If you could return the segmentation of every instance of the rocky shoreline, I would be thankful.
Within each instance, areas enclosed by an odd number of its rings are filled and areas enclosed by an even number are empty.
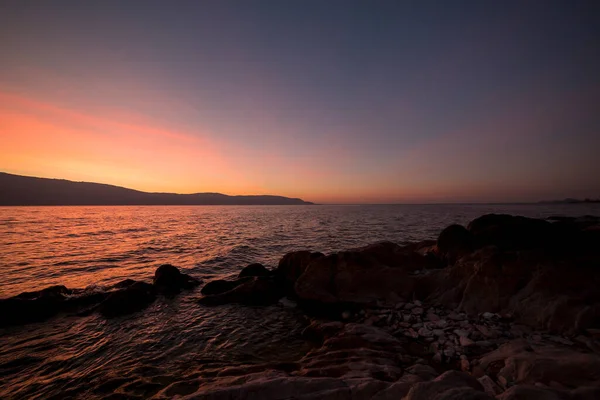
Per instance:
[[[173,383],[154,395],[160,399],[178,395],[184,398],[361,399],[596,399],[600,396],[600,219],[594,217],[537,219],[491,214],[475,219],[467,227],[453,225],[443,230],[436,241],[426,241],[403,246],[385,242],[328,255],[307,251],[287,253],[273,271],[259,264],[248,265],[236,279],[208,281],[202,288],[198,302],[209,307],[229,303],[260,305],[279,303],[302,308],[312,322],[303,335],[315,345],[301,360],[275,365],[250,365],[203,372],[197,379]],[[101,291],[53,287],[0,300],[0,327],[39,321],[60,314],[84,315],[95,312],[109,318],[142,310],[160,296],[173,296],[201,285],[202,281],[184,274],[170,264],[157,268],[152,284],[127,280]]]

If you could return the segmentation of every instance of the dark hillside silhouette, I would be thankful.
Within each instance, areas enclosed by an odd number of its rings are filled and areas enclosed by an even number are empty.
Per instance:
[[[232,196],[216,193],[177,194],[171,193],[149,193],[106,184],[83,182],[76,182],[59,179],[51,179],[22,176],[4,173],[0,173],[0,205],[143,205],[301,205],[314,204],[297,198],[289,198],[281,196],[263,195],[254,195]]]

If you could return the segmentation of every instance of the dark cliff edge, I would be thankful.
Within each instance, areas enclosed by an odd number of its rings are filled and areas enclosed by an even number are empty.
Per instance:
[[[0,172],[0,206],[49,205],[313,205],[301,199],[270,195],[250,195],[232,196],[216,193],[176,194],[172,193],[149,193],[112,185],[86,182],[77,182],[59,179],[52,179],[31,177],[9,174]]]

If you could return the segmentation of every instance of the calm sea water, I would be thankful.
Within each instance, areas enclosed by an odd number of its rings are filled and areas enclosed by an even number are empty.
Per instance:
[[[555,215],[600,215],[600,205],[404,205],[382,206],[277,206],[115,207],[0,207],[0,298],[57,284],[81,288],[93,285],[107,285],[128,278],[150,281],[156,266],[165,263],[174,264],[187,273],[205,280],[234,274],[247,264],[258,261],[272,268],[285,252],[302,249],[330,252],[383,240],[400,243],[435,238],[441,229],[452,223],[465,224],[484,213],[499,212],[535,217]],[[306,351],[308,345],[299,336],[307,321],[297,310],[279,305],[268,307],[243,307],[237,306],[205,307],[197,304],[198,290],[172,298],[160,298],[145,311],[126,317],[108,320],[96,315],[81,317],[60,317],[41,323],[0,330],[0,398],[102,398],[111,393],[148,398],[173,382],[184,382],[193,389],[194,379],[212,369],[247,363],[294,360]]]

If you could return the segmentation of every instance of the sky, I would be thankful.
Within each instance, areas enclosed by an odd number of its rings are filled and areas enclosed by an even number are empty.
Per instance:
[[[288,0],[122,1],[0,0],[0,171],[25,175],[107,183],[141,190],[184,193],[277,194],[323,203],[402,203],[535,201],[571,197],[600,197],[600,1],[336,1]]]

